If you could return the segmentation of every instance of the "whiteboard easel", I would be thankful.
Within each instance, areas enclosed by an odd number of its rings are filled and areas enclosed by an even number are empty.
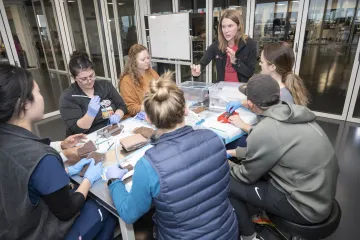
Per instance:
[[[149,31],[148,41],[149,43],[149,51],[152,58],[152,61],[166,63],[187,65],[191,65],[193,61],[192,40],[192,36],[190,36],[190,28],[189,11],[184,13],[158,14],[148,15]]]

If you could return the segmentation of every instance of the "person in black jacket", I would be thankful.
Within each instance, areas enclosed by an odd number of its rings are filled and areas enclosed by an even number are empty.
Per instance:
[[[244,34],[244,26],[242,18],[239,11],[235,10],[226,10],[221,17],[218,29],[218,40],[213,43],[207,50],[201,59],[199,65],[192,65],[191,67],[193,76],[198,77],[212,59],[213,61],[214,57],[216,61],[217,77],[217,82],[221,81],[238,82],[247,82],[254,73],[257,62],[257,50],[255,41]]]
[[[72,85],[61,94],[59,105],[61,117],[64,120],[67,127],[67,136],[74,134],[83,133],[87,134],[93,132],[110,124],[120,123],[119,122],[127,112],[127,108],[125,102],[112,84],[106,80],[95,80],[96,76],[94,71],[93,64],[86,53],[78,52],[74,52],[69,63],[69,69],[72,76],[75,81]]]
[[[62,239],[70,240],[77,239],[112,239],[117,220],[105,209],[93,200],[87,198],[88,192],[94,182],[101,178],[102,163],[95,164],[94,159],[83,159],[74,165],[65,168],[61,157],[53,148],[49,146],[50,142],[49,138],[42,139],[31,132],[33,122],[41,120],[44,114],[44,101],[39,88],[29,72],[25,69],[7,64],[0,64],[0,187],[1,191],[0,206],[0,239],[49,239],[53,240]],[[78,189],[71,189],[70,176],[78,174],[85,165],[90,164]],[[62,149],[73,147],[77,142],[73,136],[64,140],[61,145]]]

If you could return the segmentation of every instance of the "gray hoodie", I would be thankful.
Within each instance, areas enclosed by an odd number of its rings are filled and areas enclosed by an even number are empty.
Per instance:
[[[237,148],[236,153],[238,158],[243,160],[241,165],[231,165],[231,175],[237,179],[247,183],[254,183],[267,173],[271,176],[270,181],[276,188],[285,193],[290,204],[305,218],[311,222],[317,223],[326,219],[329,215],[331,210],[332,202],[335,197],[337,181],[339,170],[337,159],[332,145],[327,136],[321,128],[315,121],[316,116],[307,108],[302,106],[289,104],[282,101],[282,103],[271,107],[263,113],[264,118],[251,130],[247,139],[247,148]]]

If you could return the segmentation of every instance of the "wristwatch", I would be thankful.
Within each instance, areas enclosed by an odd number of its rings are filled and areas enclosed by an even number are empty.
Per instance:
[[[112,178],[107,181],[107,186],[110,186],[112,183],[113,182],[119,179],[120,178]]]

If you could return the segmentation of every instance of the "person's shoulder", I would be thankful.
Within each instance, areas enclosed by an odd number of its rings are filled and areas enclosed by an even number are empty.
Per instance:
[[[77,94],[76,85],[76,83],[72,83],[70,86],[61,93],[60,100],[68,99],[73,95]]]
[[[220,138],[215,132],[208,129],[196,129],[194,132],[194,134],[201,136],[205,139],[209,140],[212,139],[217,139],[221,140]]]
[[[159,78],[159,75],[154,69],[150,68],[150,72],[153,77],[155,78]]]
[[[125,75],[120,81],[120,87],[128,86],[131,85],[131,86],[134,85],[134,82],[129,74]]]
[[[283,88],[281,88],[280,91],[280,99],[283,101],[288,102],[292,104],[294,103],[294,100],[292,95],[290,91],[285,87]]]
[[[57,169],[59,170],[63,170],[64,168],[62,164],[62,160],[61,160],[56,156],[53,154],[47,154],[43,156],[37,165],[35,169],[35,172],[39,174],[40,174],[47,171],[52,171]]]
[[[246,35],[244,39],[243,38],[241,42],[243,42],[247,45],[256,45],[256,41],[250,37]]]
[[[111,82],[112,81],[106,80],[96,80],[96,85],[95,83],[94,87],[99,87],[105,90],[109,90],[110,89],[115,88]]]
[[[113,84],[108,80],[105,80],[101,79],[102,80],[96,80],[96,84],[102,86],[108,86]]]
[[[210,47],[217,48],[219,47],[219,42],[217,39],[214,41],[213,42],[210,46],[209,49]]]

